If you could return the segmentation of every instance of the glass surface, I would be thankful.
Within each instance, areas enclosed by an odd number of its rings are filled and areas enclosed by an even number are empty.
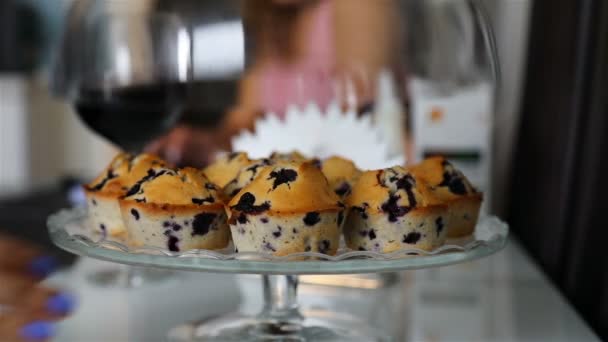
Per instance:
[[[560,341],[601,342],[576,311],[550,282],[515,238],[509,238],[509,242],[502,252],[470,262],[447,267],[401,272],[398,280],[385,287],[349,286],[342,276],[301,276],[298,291],[298,302],[305,317],[311,312],[328,311],[348,314],[391,335],[395,341],[428,341],[445,342],[464,341],[520,342]],[[80,301],[80,307],[60,325],[56,341],[90,341],[94,335],[96,341],[166,341],[165,335],[173,327],[179,325],[183,332],[226,313],[238,311],[244,315],[256,315],[263,306],[262,283],[257,275],[218,274],[199,272],[180,272],[177,279],[139,288],[135,291],[128,289],[110,289],[94,286],[84,278],[88,273],[107,266],[106,262],[90,258],[80,258],[72,268],[54,274],[48,282],[54,287],[72,289]],[[324,279],[327,285],[310,284],[305,279],[312,277]]]
[[[258,253],[232,253],[228,250],[224,251],[195,250],[178,253],[152,247],[133,249],[111,241],[94,241],[86,236],[87,232],[83,221],[87,213],[81,209],[62,210],[49,218],[48,223],[51,238],[59,247],[76,254],[124,264],[197,271],[239,273],[276,274],[345,274],[383,272],[424,268],[454,264],[479,258],[492,254],[500,250],[507,244],[508,226],[496,217],[482,217],[478,223],[473,241],[462,241],[450,240],[443,246],[431,252],[414,249],[387,254],[364,251],[349,251],[343,248],[334,257],[316,253],[299,253],[284,257],[275,257],[271,255]],[[292,260],[301,256],[315,257],[315,260]]]

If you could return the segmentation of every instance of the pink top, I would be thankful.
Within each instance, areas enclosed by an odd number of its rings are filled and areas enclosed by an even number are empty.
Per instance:
[[[307,40],[306,53],[294,63],[283,63],[279,62],[266,66],[262,71],[260,90],[261,102],[264,111],[274,113],[283,119],[287,107],[292,104],[302,107],[313,101],[323,108],[327,106],[334,96],[334,92],[331,80],[331,76],[334,65],[334,46],[332,28],[332,8],[330,0],[322,0],[313,10],[313,20]]]

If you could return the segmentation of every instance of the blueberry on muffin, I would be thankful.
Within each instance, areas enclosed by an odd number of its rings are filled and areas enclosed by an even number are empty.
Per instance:
[[[207,166],[204,170],[205,175],[211,180],[211,182],[217,185],[221,188],[224,188],[230,181],[234,179],[239,171],[244,167],[252,163],[247,154],[243,152],[234,152],[229,154],[224,155],[216,160],[211,165]]]
[[[322,173],[312,162],[282,162],[266,167],[247,185],[242,188],[228,204],[229,220],[233,241],[239,252],[258,252],[269,253],[280,256],[301,252],[317,252],[331,255],[335,254],[339,246],[340,235],[344,214],[344,208],[338,196],[333,192]]]
[[[249,164],[241,168],[234,179],[231,180],[224,188],[224,193],[226,197],[231,199],[233,197],[244,187],[251,183],[264,168],[269,166],[275,163],[272,159],[264,159],[256,160]]]
[[[324,160],[320,164],[321,170],[328,180],[330,186],[336,194],[342,198],[344,198],[349,195],[354,184],[362,172],[357,168],[353,162],[347,159],[338,156],[334,156]]]
[[[409,248],[416,248],[426,250],[433,250],[444,243],[446,236],[446,231],[445,227],[448,223],[447,207],[439,202],[430,192],[426,191],[426,185],[402,167],[397,166],[381,170],[368,171],[361,174],[350,195],[346,198],[346,203],[350,208],[344,232],[347,245],[354,250],[364,250],[387,253]]]
[[[134,246],[153,246],[167,249],[174,252],[184,251],[192,249],[219,249],[224,248],[229,244],[230,234],[226,221],[226,214],[224,210],[224,204],[214,184],[199,170],[192,168],[185,168],[177,170],[165,168],[158,170],[152,171],[129,190],[129,195],[120,200],[120,208],[127,232],[129,243]]]
[[[433,157],[424,160],[421,163],[410,168],[413,173],[428,184],[433,194],[448,206],[449,216],[449,225],[447,225],[447,233],[448,237],[461,237],[469,235],[473,233],[477,222],[483,197],[481,193],[474,188],[465,176],[443,157]]]
[[[88,218],[89,224],[94,231],[109,239],[115,239],[120,240],[125,237],[125,230],[120,211],[119,202],[119,198],[125,195],[132,186],[136,184],[137,180],[145,177],[149,170],[154,170],[160,168],[166,167],[166,163],[158,157],[148,154],[143,154],[136,156],[125,153],[121,153],[116,156],[105,170],[95,179],[89,184],[84,186],[84,191],[87,198],[88,214]]]

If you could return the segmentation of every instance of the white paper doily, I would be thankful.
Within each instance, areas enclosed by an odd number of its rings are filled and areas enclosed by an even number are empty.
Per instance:
[[[403,155],[390,156],[388,143],[384,140],[381,129],[372,122],[371,116],[357,117],[357,113],[352,110],[343,112],[336,102],[331,102],[324,114],[315,103],[311,103],[302,110],[293,105],[289,107],[283,120],[273,113],[268,113],[254,124],[254,133],[245,131],[232,139],[232,147],[234,151],[242,151],[247,152],[251,158],[263,158],[275,151],[282,152],[290,152],[296,150],[310,157],[325,158],[336,155],[351,159],[360,169],[377,169],[389,167],[396,165],[404,165],[405,159]]]

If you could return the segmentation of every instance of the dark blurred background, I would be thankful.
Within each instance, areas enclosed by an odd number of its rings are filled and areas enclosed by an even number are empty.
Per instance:
[[[532,8],[524,93],[520,113],[520,122],[514,153],[508,220],[516,234],[548,275],[601,336],[608,339],[608,257],[605,249],[608,244],[607,223],[603,216],[608,210],[608,202],[604,197],[608,187],[603,178],[608,174],[607,134],[608,128],[608,3],[604,1],[585,0],[577,1],[558,0],[550,2],[536,1]]]

